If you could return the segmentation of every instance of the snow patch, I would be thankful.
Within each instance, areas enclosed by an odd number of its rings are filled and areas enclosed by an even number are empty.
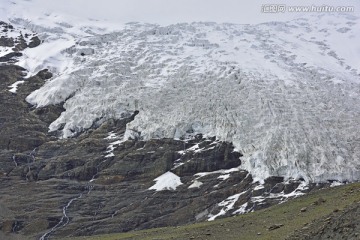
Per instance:
[[[230,176],[230,174],[224,174],[226,175],[221,175],[217,178],[220,179],[223,181],[229,178]]]
[[[248,191],[244,191],[244,192],[237,194],[234,195],[229,197],[218,204],[218,206],[223,207],[218,214],[214,215],[210,214],[208,220],[208,221],[212,221],[216,219],[218,217],[224,215],[230,210],[234,208],[234,204],[238,201],[239,197],[247,192]]]
[[[0,46],[0,57],[2,57],[12,52],[13,52],[11,47],[4,47]]]
[[[249,212],[245,209],[247,209],[248,203],[247,201],[246,203],[242,204],[240,208],[237,210],[232,213],[234,214],[243,214]]]
[[[153,180],[157,182],[152,186],[148,189],[151,190],[159,191],[168,190],[176,190],[177,187],[183,184],[180,179],[177,175],[169,171]]]
[[[107,137],[105,139],[109,140],[112,139],[116,139],[119,137],[115,134],[117,133],[115,133],[112,131],[113,132],[109,132]]]
[[[336,181],[333,181],[330,185],[330,187],[334,187],[344,185],[344,183]]]
[[[26,81],[20,80],[22,81],[18,81],[9,86],[9,88],[12,88],[7,91],[9,91],[13,93],[16,93],[17,91],[17,89],[19,85],[24,83]]]
[[[126,140],[123,137],[123,135],[118,136],[116,133],[112,132],[111,131],[105,139],[109,140],[120,139],[115,141],[114,141],[108,144],[110,145],[107,148],[107,152],[106,150],[107,155],[105,155],[105,158],[113,157],[115,156],[113,152],[116,148],[118,146]]]
[[[205,176],[215,174],[226,174],[239,171],[241,170],[238,168],[232,168],[230,169],[222,169],[210,172],[203,172],[197,173],[193,176],[195,176],[197,180],[198,179]]]
[[[264,189],[264,185],[260,184],[256,186],[255,187],[253,190],[259,190]]]
[[[203,183],[199,181],[196,179],[195,179],[193,183],[188,187],[189,189],[194,188],[200,188],[201,186],[202,184],[203,186]]]

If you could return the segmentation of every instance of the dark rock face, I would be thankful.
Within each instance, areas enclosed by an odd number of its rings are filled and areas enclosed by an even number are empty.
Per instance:
[[[41,43],[40,39],[36,36],[32,37],[30,43],[27,45],[29,48],[33,48],[39,46]]]
[[[36,109],[25,101],[26,96],[43,85],[53,75],[45,69],[29,79],[24,79],[24,69],[12,64],[12,59],[8,58],[5,65],[0,65],[0,234],[0,238],[9,239],[30,239],[39,238],[48,239],[117,232],[164,226],[172,226],[207,220],[212,216],[223,217],[230,216],[236,213],[243,213],[267,207],[284,200],[283,194],[287,194],[297,191],[300,181],[284,182],[282,178],[272,177],[259,187],[259,183],[254,183],[251,174],[238,168],[241,164],[241,153],[235,151],[231,143],[217,141],[215,138],[206,139],[199,135],[190,140],[184,141],[169,139],[153,139],[148,141],[130,140],[115,144],[114,142],[122,139],[128,122],[134,120],[138,111],[123,120],[108,120],[99,127],[85,131],[75,138],[69,139],[58,139],[55,133],[48,133],[48,125],[56,119],[64,109],[59,105]],[[155,184],[154,179],[167,172],[171,172],[179,177],[182,184],[173,190],[154,191],[148,189]],[[33,36],[33,41],[25,46],[22,40],[0,38],[0,45],[14,47],[14,52],[19,51],[25,47],[35,47],[41,41]],[[24,80],[15,94],[8,91],[10,85],[20,80]],[[0,28],[9,31],[13,29],[11,25],[0,22]],[[109,139],[110,133],[118,137]]]
[[[237,167],[241,164],[240,159],[241,154],[238,152],[234,152],[233,146],[225,143],[214,145],[214,141],[208,139],[198,143],[191,141],[184,143],[185,150],[189,145],[193,144],[197,144],[199,151],[190,151],[183,156],[179,155],[178,154],[176,163],[180,166],[173,170],[177,175],[182,176],[186,176],[193,175],[199,172],[208,172],[215,171],[219,169],[228,169]],[[218,160],[221,159],[221,161]]]
[[[18,60],[14,59],[17,57],[21,57],[22,55],[22,53],[18,52],[12,52],[10,53],[9,53],[5,55],[2,57],[0,57],[0,62],[7,62],[14,63]]]
[[[28,79],[19,87],[19,91],[15,94],[8,91],[10,85],[17,81],[22,79],[24,75],[23,71],[24,69],[20,67],[11,65],[0,66],[0,75],[1,79],[0,86],[0,100],[2,104],[0,110],[0,132],[1,136],[0,141],[0,149],[13,150],[20,152],[35,148],[48,141],[48,136],[46,135],[48,126],[46,122],[41,121],[25,100],[25,97],[32,91],[36,89],[43,84],[45,79],[42,76],[42,72]]]

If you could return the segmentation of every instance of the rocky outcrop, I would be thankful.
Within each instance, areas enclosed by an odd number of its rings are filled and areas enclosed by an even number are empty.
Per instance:
[[[5,34],[5,36],[0,36],[0,46],[7,47],[12,47],[13,52],[18,52],[23,50],[27,48],[33,48],[38,46],[41,44],[41,40],[39,38],[35,33],[31,34],[26,33],[24,34],[23,35],[20,29],[20,34],[16,37],[9,37]],[[14,33],[19,32],[11,24],[0,21],[0,32],[5,33],[12,33],[11,35],[14,35]]]

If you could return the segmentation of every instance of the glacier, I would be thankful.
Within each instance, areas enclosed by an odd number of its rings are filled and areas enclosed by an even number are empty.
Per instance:
[[[73,137],[85,130],[112,118],[122,118],[139,111],[134,121],[127,125],[125,139],[138,138],[145,140],[153,138],[169,138],[182,139],[188,135],[200,133],[207,137],[216,136],[218,140],[231,142],[243,154],[241,167],[251,172],[256,181],[273,175],[315,182],[330,180],[343,181],[355,181],[360,179],[360,85],[360,25],[358,17],[342,14],[318,14],[314,16],[283,22],[271,22],[260,24],[222,24],[207,22],[183,23],[164,26],[153,24],[129,23],[116,30],[108,31],[98,27],[75,26],[62,21],[53,26],[45,27],[19,19],[9,19],[14,24],[25,26],[38,33],[44,41],[43,46],[26,51],[19,64],[28,68],[30,75],[46,67],[54,73],[54,77],[46,82],[44,86],[29,95],[26,100],[37,107],[63,103],[65,110],[49,127],[49,131],[59,131],[63,138]]]

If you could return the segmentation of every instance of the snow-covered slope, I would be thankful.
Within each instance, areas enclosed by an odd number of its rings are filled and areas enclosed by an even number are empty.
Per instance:
[[[144,139],[170,137],[180,138],[190,133],[199,133],[232,142],[244,154],[242,167],[246,168],[258,179],[263,179],[270,175],[279,175],[288,178],[303,178],[309,181],[340,180],[360,180],[360,104],[360,46],[358,42],[360,35],[359,19],[349,15],[319,15],[287,22],[273,22],[255,25],[218,24],[210,23],[175,24],[165,27],[156,25],[132,23],[122,26],[121,30],[111,31],[97,26],[75,25],[58,16],[51,18],[56,27],[9,17],[12,23],[28,27],[38,32],[45,42],[39,47],[28,51],[19,63],[28,68],[31,74],[47,66],[56,74],[44,86],[27,97],[28,102],[39,107],[64,102],[65,112],[50,125],[50,131],[62,130],[62,137],[70,137],[81,131],[110,118],[121,118],[136,110],[140,112],[127,127],[126,137],[139,137]]]

